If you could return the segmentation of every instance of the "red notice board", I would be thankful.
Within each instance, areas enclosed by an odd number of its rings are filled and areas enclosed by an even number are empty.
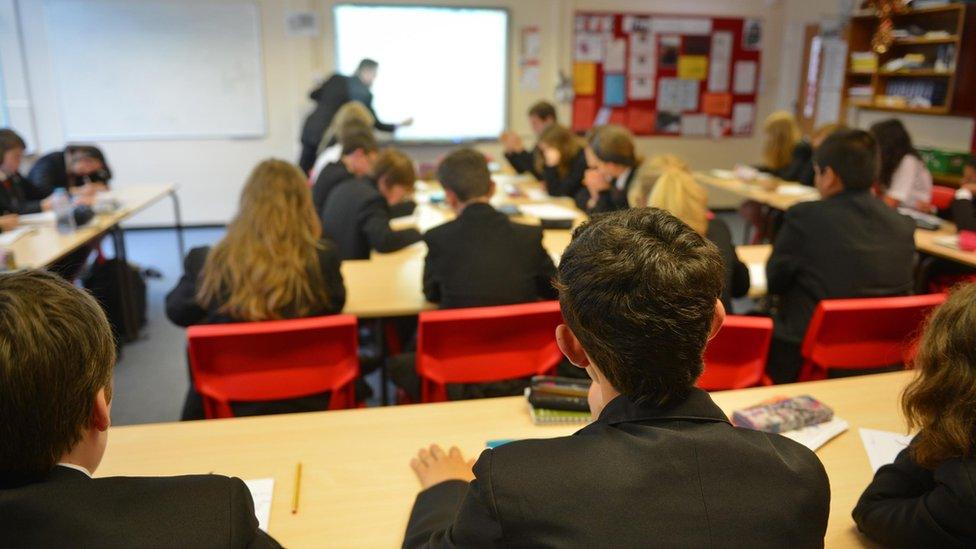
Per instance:
[[[574,131],[584,132],[596,125],[611,123],[627,126],[635,135],[668,135],[690,137],[750,136],[753,132],[760,75],[763,28],[761,19],[620,13],[576,12],[573,42],[573,78],[575,95],[572,118]]]

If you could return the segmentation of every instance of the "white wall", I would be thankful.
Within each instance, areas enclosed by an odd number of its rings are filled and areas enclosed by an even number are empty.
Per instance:
[[[251,167],[260,160],[272,156],[295,161],[299,151],[298,135],[307,110],[312,106],[306,95],[317,80],[333,71],[332,6],[340,0],[253,0],[261,7],[268,121],[268,132],[263,138],[246,140],[186,140],[118,141],[99,143],[109,157],[119,186],[173,181],[179,185],[185,220],[189,224],[225,223],[234,213],[240,188]],[[761,86],[757,114],[758,121],[777,108],[792,109],[802,55],[802,24],[839,11],[834,1],[814,2],[807,0],[700,0],[695,2],[664,0],[376,0],[380,3],[467,5],[507,8],[511,14],[509,124],[514,130],[530,137],[524,113],[535,100],[551,97],[559,69],[571,75],[571,40],[573,13],[578,10],[742,16],[759,17],[765,20]],[[15,128],[31,137],[35,130],[39,150],[53,150],[64,145],[51,71],[42,0],[0,0],[0,48],[6,74],[12,7],[19,7],[18,27],[23,41],[26,66],[24,116]],[[758,160],[761,136],[758,131],[751,137],[719,140],[666,137],[639,138],[638,147],[643,155],[670,152],[682,156],[696,169],[722,167]],[[919,123],[909,122],[919,144],[932,144],[965,149],[972,131],[972,120],[926,117]],[[520,91],[517,76],[518,35],[522,26],[537,25],[542,33],[540,90],[533,92]],[[291,10],[316,10],[322,15],[323,33],[315,38],[286,36],[284,15]],[[170,225],[173,221],[170,204],[160,204],[135,217],[133,225]],[[421,147],[408,150],[420,161],[434,159],[448,149],[440,147]],[[501,149],[493,143],[479,147],[497,157]],[[560,115],[568,121],[569,106],[560,106]],[[248,0],[216,0],[236,3]]]

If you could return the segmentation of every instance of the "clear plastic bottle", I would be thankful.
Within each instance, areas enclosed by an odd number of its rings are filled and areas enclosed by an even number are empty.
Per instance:
[[[65,188],[56,188],[52,196],[51,209],[55,214],[57,231],[63,234],[68,234],[74,232],[76,227],[71,200]]]

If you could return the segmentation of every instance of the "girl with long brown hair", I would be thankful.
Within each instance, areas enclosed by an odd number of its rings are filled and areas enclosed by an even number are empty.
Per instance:
[[[304,177],[297,167],[280,160],[270,159],[262,162],[252,171],[243,189],[238,213],[228,226],[226,235],[213,248],[202,247],[191,249],[185,260],[185,272],[177,285],[166,297],[166,314],[172,322],[181,326],[201,324],[261,321],[317,316],[338,313],[345,304],[345,292],[338,255],[333,245],[322,239],[322,230]],[[184,410],[184,419],[203,414],[193,388]]]
[[[536,166],[537,171],[542,174],[542,179],[550,196],[559,197],[574,197],[582,188],[582,181],[587,168],[587,163],[582,140],[566,127],[553,123],[545,129],[541,135],[537,146],[541,153]]]
[[[890,547],[976,547],[976,283],[958,287],[927,323],[914,363],[917,374],[902,394],[902,406],[910,430],[919,430],[910,446],[899,454],[894,463],[880,468],[853,511],[853,517],[860,530],[875,541]]]

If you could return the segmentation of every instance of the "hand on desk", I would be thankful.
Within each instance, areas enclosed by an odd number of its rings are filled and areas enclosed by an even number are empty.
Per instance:
[[[442,482],[452,480],[462,480],[468,483],[475,478],[472,470],[475,460],[465,460],[461,452],[456,446],[452,446],[447,453],[438,445],[434,444],[428,449],[421,449],[417,457],[411,460],[410,465],[420,481],[423,490]]]
[[[16,214],[8,214],[6,215],[0,215],[0,231],[7,231],[12,230],[18,226],[19,222],[19,216]]]
[[[515,132],[505,131],[500,135],[500,141],[503,147],[505,153],[518,152],[524,150],[524,146],[522,140]]]

